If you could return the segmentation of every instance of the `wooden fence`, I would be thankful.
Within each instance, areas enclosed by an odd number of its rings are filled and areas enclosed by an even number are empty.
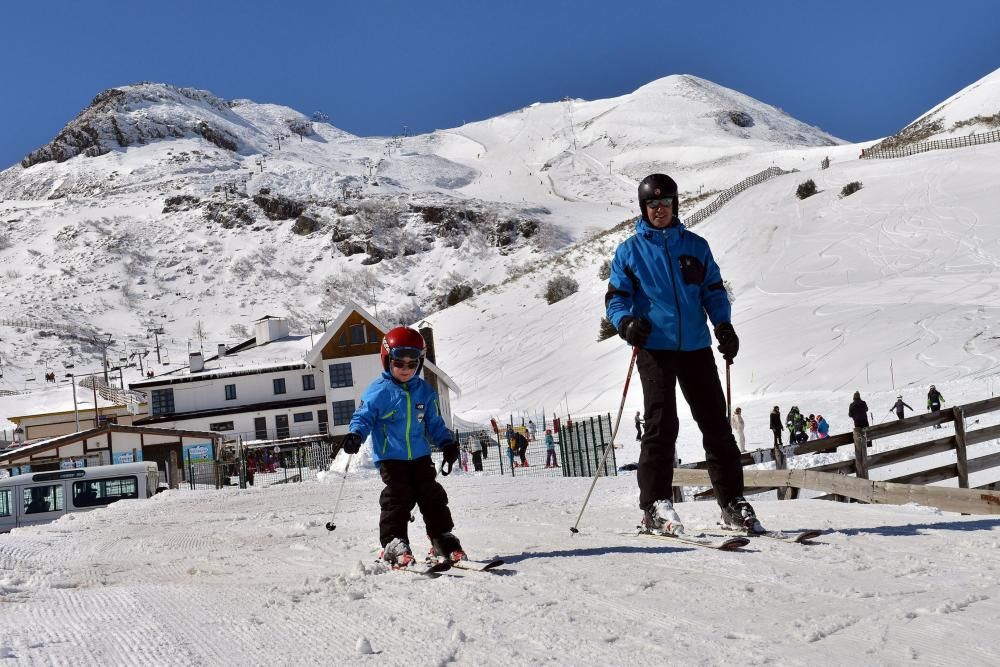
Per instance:
[[[793,173],[772,166],[741,181],[735,185],[721,192],[711,203],[684,219],[684,223],[689,228],[702,221],[714,213],[740,193],[753,186],[782,174]]]
[[[746,493],[777,490],[780,498],[797,499],[799,489],[804,488],[871,503],[895,503],[918,502],[945,510],[981,514],[1000,514],[1000,493],[989,492],[1000,479],[1000,452],[981,453],[979,445],[1000,438],[1000,425],[987,426],[966,432],[966,419],[1000,410],[1000,396],[940,411],[924,414],[800,444],[742,454],[743,466],[774,461],[775,470],[744,470]],[[878,453],[868,453],[868,446],[875,440],[945,423],[954,423],[954,434]],[[955,462],[883,480],[869,481],[871,470],[933,455],[955,451]],[[788,457],[833,452],[846,445],[853,445],[854,458],[812,467],[789,469]],[[675,471],[674,486],[708,486],[707,463],[701,462]],[[969,474],[995,469],[991,482],[969,490]],[[926,486],[934,483],[957,477],[958,488]],[[698,495],[702,497],[713,494],[710,490]],[[853,474],[855,478],[850,480],[844,476]]]
[[[933,150],[948,149],[972,146],[1000,141],[1000,129],[989,132],[929,141],[902,146],[881,148],[875,147],[861,150],[860,159],[879,159],[904,157]]]

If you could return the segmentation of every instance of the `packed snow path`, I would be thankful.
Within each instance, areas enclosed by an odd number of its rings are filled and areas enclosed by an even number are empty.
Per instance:
[[[462,572],[432,580],[376,566],[379,479],[369,470],[350,476],[333,533],[324,529],[340,480],[242,491],[168,492],[147,501],[124,501],[108,508],[0,537],[0,656],[21,664],[376,664],[385,665],[482,664],[857,664],[998,664],[1000,649],[991,639],[1000,609],[996,554],[1000,544],[1000,520],[944,514],[926,508],[848,505],[819,501],[757,501],[758,512],[770,528],[783,529],[821,528],[828,531],[811,547],[756,540],[744,552],[723,553],[621,534],[638,520],[636,484],[631,475],[600,480],[576,537],[569,534],[589,479],[518,479],[453,476],[445,479],[460,536],[472,557],[502,556],[508,563],[496,574]],[[690,531],[715,523],[716,506],[702,501],[679,506]],[[410,526],[414,551],[421,554],[427,546],[420,517]]]

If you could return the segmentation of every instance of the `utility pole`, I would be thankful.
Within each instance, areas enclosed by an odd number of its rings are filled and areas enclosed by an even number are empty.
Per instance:
[[[163,328],[158,327],[153,329],[148,333],[153,333],[156,347],[157,359],[157,364],[162,364],[160,353],[160,346],[158,342],[158,335],[164,334]]]
[[[103,370],[105,385],[110,386],[108,373],[107,350],[112,341],[112,334],[100,334],[107,337],[107,341],[102,341],[98,340],[97,336],[91,337],[95,345],[101,346],[103,361]]]

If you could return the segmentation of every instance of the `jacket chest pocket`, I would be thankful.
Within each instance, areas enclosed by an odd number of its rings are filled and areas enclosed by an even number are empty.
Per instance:
[[[422,403],[415,403],[413,407],[413,414],[414,420],[418,422],[423,423],[425,418],[426,412],[426,404]]]
[[[688,255],[681,255],[678,259],[681,275],[684,282],[690,285],[702,285],[706,276],[706,267],[698,258]]]

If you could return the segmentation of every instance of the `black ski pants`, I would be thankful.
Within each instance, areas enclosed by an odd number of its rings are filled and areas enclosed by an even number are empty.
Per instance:
[[[408,526],[410,515],[415,506],[419,507],[428,535],[433,538],[452,531],[454,525],[449,508],[446,491],[436,480],[436,471],[430,455],[413,460],[382,460],[379,464],[380,475],[385,485],[380,497],[380,542],[383,547],[394,538],[399,538],[409,543]]]
[[[702,434],[709,474],[719,504],[724,505],[743,492],[743,471],[740,459],[741,455],[726,416],[726,404],[712,348],[693,351],[640,350],[636,359],[644,395],[645,422],[637,473],[640,492],[640,508],[645,509],[657,501],[672,498],[672,483],[676,444],[679,428],[675,387],[679,384],[681,391]]]

